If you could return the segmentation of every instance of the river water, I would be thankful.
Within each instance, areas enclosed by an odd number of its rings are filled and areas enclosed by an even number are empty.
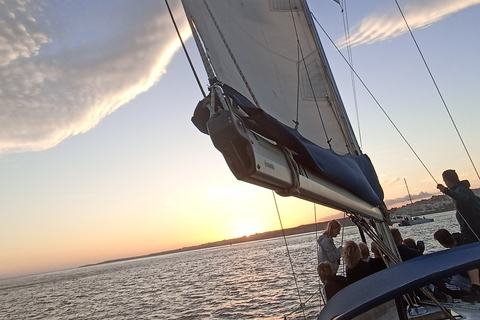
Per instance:
[[[67,270],[51,273],[0,280],[0,319],[116,319],[283,319],[286,315],[290,319],[303,319],[304,313],[308,319],[314,319],[318,313],[320,300],[316,293],[320,284],[316,272],[316,233],[286,237],[291,260],[291,265],[284,238],[279,238],[155,257]],[[408,227],[400,227],[403,238],[411,237],[425,242],[426,253],[444,249],[433,239],[433,233],[440,228],[445,228],[453,232],[459,230],[453,212],[446,212],[427,216],[434,218],[434,222]],[[361,241],[356,227],[345,227],[343,233],[343,240]],[[306,306],[305,312],[296,311],[300,303],[299,297]],[[334,239],[337,245],[341,245],[342,237],[342,233]],[[295,280],[292,274],[292,265],[295,273]]]

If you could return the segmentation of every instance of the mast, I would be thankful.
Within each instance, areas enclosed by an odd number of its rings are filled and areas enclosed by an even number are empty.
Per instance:
[[[413,203],[409,190],[405,177],[404,179],[405,184],[407,191],[408,195],[411,203],[413,204]]]

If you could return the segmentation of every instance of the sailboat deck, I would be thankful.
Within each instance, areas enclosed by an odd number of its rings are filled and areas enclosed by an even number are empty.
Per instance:
[[[480,264],[480,242],[462,246],[425,255],[399,264],[381,271],[354,283],[336,294],[326,305],[320,314],[317,320],[330,319],[349,319],[369,310],[374,307],[419,288],[451,275],[475,268]]]

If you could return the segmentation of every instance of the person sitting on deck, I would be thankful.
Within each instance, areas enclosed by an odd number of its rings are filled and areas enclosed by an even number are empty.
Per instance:
[[[418,250],[417,249],[417,248],[415,240],[411,238],[405,238],[407,239],[403,239],[403,244],[412,249]]]
[[[460,232],[450,233],[448,230],[444,229],[438,229],[434,234],[434,239],[438,241],[443,247],[448,248],[453,248],[464,244],[464,239]]]
[[[480,287],[474,283],[479,277],[479,269],[474,269],[465,274],[461,274],[452,276],[449,282],[455,284],[462,290],[469,292],[471,298],[476,300],[480,302]],[[434,234],[434,239],[438,241],[442,246],[449,249],[454,248],[458,246],[464,245],[464,236],[460,233],[451,233],[445,229],[438,229]]]
[[[376,243],[372,241],[371,246],[371,251],[373,252],[374,256],[374,257],[369,259],[368,263],[372,272],[373,273],[377,272],[386,268],[387,267],[381,255]]]
[[[418,250],[412,249],[406,246],[403,242],[403,240],[399,230],[396,228],[390,228],[391,233],[396,246],[400,255],[402,261],[406,261],[417,257],[422,255]]]
[[[358,245],[359,248],[361,253],[361,259],[366,262],[368,262],[370,259],[370,253],[367,245],[363,242],[359,242]]]
[[[317,267],[317,271],[324,286],[325,293],[327,301],[334,295],[339,291],[347,286],[346,278],[342,276],[334,274],[331,265],[326,261],[319,263]]]
[[[362,260],[360,250],[357,244],[353,241],[345,241],[345,245],[342,250],[342,255],[344,262],[346,266],[346,272],[347,284],[351,284],[371,274],[372,274],[368,263]]]
[[[419,249],[419,252],[423,254],[425,250],[425,246],[424,241],[420,240],[419,241],[418,240],[416,244],[418,251]]]

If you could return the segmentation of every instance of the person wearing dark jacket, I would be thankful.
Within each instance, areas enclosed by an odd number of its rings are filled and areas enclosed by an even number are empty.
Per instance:
[[[420,256],[423,255],[418,250],[407,247],[403,242],[403,239],[401,235],[399,230],[396,228],[390,228],[391,233],[396,246],[399,253],[402,261],[406,261]]]
[[[334,274],[331,265],[327,260],[318,264],[317,270],[321,280],[324,284],[324,288],[327,301],[334,295],[339,291],[347,286],[346,278],[342,276]]]
[[[377,243],[373,242],[371,244],[371,251],[373,252],[374,256],[374,257],[369,259],[368,263],[373,274],[374,273],[380,271],[386,268],[387,267],[376,244]]]
[[[476,280],[478,283],[479,275],[479,269],[475,269],[468,271],[467,277],[470,281],[470,283],[465,282],[463,279],[465,277],[463,274],[451,276],[455,285],[459,286],[462,290],[471,291],[472,295],[476,300],[480,300],[480,287],[476,284]],[[464,239],[460,233],[451,233],[445,229],[438,229],[434,234],[434,239],[438,241],[443,247],[451,249],[459,246],[464,245]]]
[[[480,241],[480,200],[470,189],[470,184],[468,180],[460,181],[455,170],[449,169],[441,173],[446,186],[438,183],[437,187],[441,192],[453,199],[456,210],[456,218],[460,227],[460,231],[463,237],[464,244],[468,244]],[[480,279],[478,269],[468,271],[469,276],[472,283],[472,289],[477,292],[480,298]]]
[[[372,274],[372,272],[368,263],[361,259],[361,253],[359,248],[357,244],[353,241],[346,241],[344,246],[342,250],[342,256],[344,260],[346,267],[346,280],[349,285],[363,278]]]
[[[459,181],[457,173],[453,170],[446,170],[442,174],[446,187],[439,183],[437,187],[441,192],[453,199],[456,209],[456,218],[459,225],[461,233],[464,238],[465,245],[473,242],[480,241],[480,199],[469,189],[470,184],[467,180]]]

